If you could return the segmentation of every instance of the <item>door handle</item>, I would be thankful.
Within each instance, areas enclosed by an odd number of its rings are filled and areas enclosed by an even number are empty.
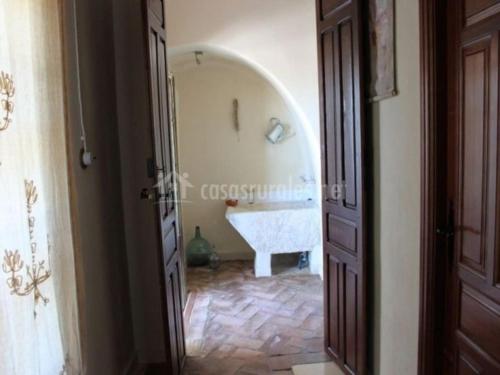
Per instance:
[[[153,191],[152,190],[147,188],[143,188],[140,193],[140,199],[143,200],[149,200],[153,201],[155,199],[155,195]]]
[[[173,193],[173,189],[168,189],[166,193],[167,194],[155,194],[154,189],[143,188],[140,193],[140,199],[143,200],[149,200],[154,202],[155,198],[162,199],[169,199],[172,197]]]

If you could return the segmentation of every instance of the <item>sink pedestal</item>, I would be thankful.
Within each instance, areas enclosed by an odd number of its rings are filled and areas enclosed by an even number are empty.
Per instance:
[[[255,259],[254,268],[255,276],[258,277],[268,277],[272,275],[271,262],[272,255],[268,253],[256,252]]]

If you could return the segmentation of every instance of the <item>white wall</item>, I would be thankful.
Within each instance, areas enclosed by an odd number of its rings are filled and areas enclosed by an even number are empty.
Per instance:
[[[375,333],[374,338],[375,362],[375,373],[384,375],[417,374],[418,348],[419,284],[420,156],[420,95],[418,2],[413,0],[397,0],[396,5],[396,37],[398,81],[400,93],[397,97],[383,101],[373,106],[374,118],[373,126],[374,142],[374,185],[375,285]]]
[[[115,83],[115,70],[113,28],[113,0],[75,1],[77,8],[81,87],[87,141],[90,150],[96,158],[90,168],[83,170],[80,166],[81,132],[80,128],[78,98],[72,6],[72,1],[64,0],[62,6],[64,13],[64,31],[68,117],[69,130],[68,137],[68,155],[72,164],[71,186],[75,237],[75,245],[79,250],[82,273],[79,286],[84,285],[80,305],[83,328],[82,336],[83,358],[85,365],[84,374],[122,374],[134,358],[134,338],[131,330],[132,320],[130,309],[129,278],[127,272],[127,260],[123,216],[118,128]]]
[[[270,83],[252,69],[236,62],[206,53],[201,59],[201,65],[195,65],[193,55],[184,56],[179,64],[170,66],[176,80],[180,173],[189,175],[188,181],[195,186],[187,190],[186,202],[182,206],[184,237],[186,242],[193,237],[195,225],[201,225],[203,236],[213,243],[222,259],[246,259],[254,257],[252,250],[225,218],[224,195],[209,200],[205,199],[209,189],[202,190],[203,184],[236,185],[240,187],[234,198],[245,195],[241,185],[259,185],[261,194],[256,194],[257,201],[265,199],[285,199],[300,198],[296,195],[270,193],[266,187],[283,185],[287,189],[308,189],[300,177],[312,178],[314,174],[311,157],[300,121]],[[283,123],[291,126],[296,135],[280,144],[273,145],[266,140],[265,136],[270,126],[269,120],[277,116]],[[234,131],[233,114],[233,101],[236,97],[239,102],[239,132]],[[308,193],[302,198],[314,198],[315,190],[310,184]]]
[[[295,107],[307,132],[317,173],[319,173],[319,114],[315,6],[315,0],[175,0],[167,0],[167,35],[170,54],[191,50],[200,47],[211,47],[237,55],[255,67],[270,80],[291,105]]]

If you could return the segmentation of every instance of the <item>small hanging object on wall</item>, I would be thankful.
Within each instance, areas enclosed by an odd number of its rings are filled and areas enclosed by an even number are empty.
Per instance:
[[[195,61],[198,66],[201,65],[201,58],[204,54],[203,51],[194,51]]]
[[[15,94],[15,88],[13,79],[12,75],[10,75],[0,70],[0,107],[3,113],[2,114],[3,116],[0,120],[0,131],[6,130],[9,126],[11,122],[11,117],[10,117],[14,110],[14,103],[12,100]]]
[[[370,79],[368,83],[369,102],[371,103],[395,96],[398,94],[396,82],[396,73],[395,34],[395,4],[394,0],[368,0],[368,7],[369,11],[368,18],[369,44],[368,46],[370,74]]]
[[[292,137],[295,136],[295,132],[291,132],[291,126],[283,124],[279,118],[271,118],[270,122],[271,124],[270,130],[267,132],[266,137],[269,142],[273,144],[279,144]]]
[[[76,5],[74,5],[73,8],[74,41],[76,48],[76,54],[75,58],[76,68],[76,80],[78,96],[77,95],[79,110],[79,117],[81,132],[81,138],[80,163],[82,169],[85,169],[91,166],[94,159],[96,159],[88,148],[88,144],[85,127],[83,104],[82,95],[81,82],[80,71],[81,73],[80,64],[80,59],[78,33],[78,21]]]
[[[238,137],[238,141],[240,141],[239,134],[240,129],[239,118],[239,104],[238,99],[234,99],[233,102],[233,120],[234,128],[237,133]]]
[[[33,182],[25,180],[25,185],[26,201],[28,224],[28,232],[30,241],[31,255],[31,265],[26,265],[26,276],[28,280],[23,284],[23,277],[18,273],[24,269],[24,261],[22,260],[18,250],[12,251],[5,251],[2,267],[4,273],[11,275],[7,280],[7,285],[11,291],[11,295],[22,296],[28,296],[33,294],[35,306],[34,309],[34,316],[36,319],[36,307],[41,299],[45,306],[50,300],[44,296],[39,288],[46,281],[51,277],[51,270],[46,268],[45,260],[37,261],[37,252],[38,244],[35,240],[35,218],[32,214],[33,208],[37,201],[38,197],[37,189]],[[48,250],[50,253],[50,244],[48,240]]]

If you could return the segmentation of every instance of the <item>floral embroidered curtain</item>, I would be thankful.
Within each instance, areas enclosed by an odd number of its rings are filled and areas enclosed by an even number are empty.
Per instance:
[[[74,251],[71,224],[66,145],[65,110],[60,5],[58,0],[0,0],[0,275],[0,374],[19,375],[79,374],[81,370],[80,340]]]

